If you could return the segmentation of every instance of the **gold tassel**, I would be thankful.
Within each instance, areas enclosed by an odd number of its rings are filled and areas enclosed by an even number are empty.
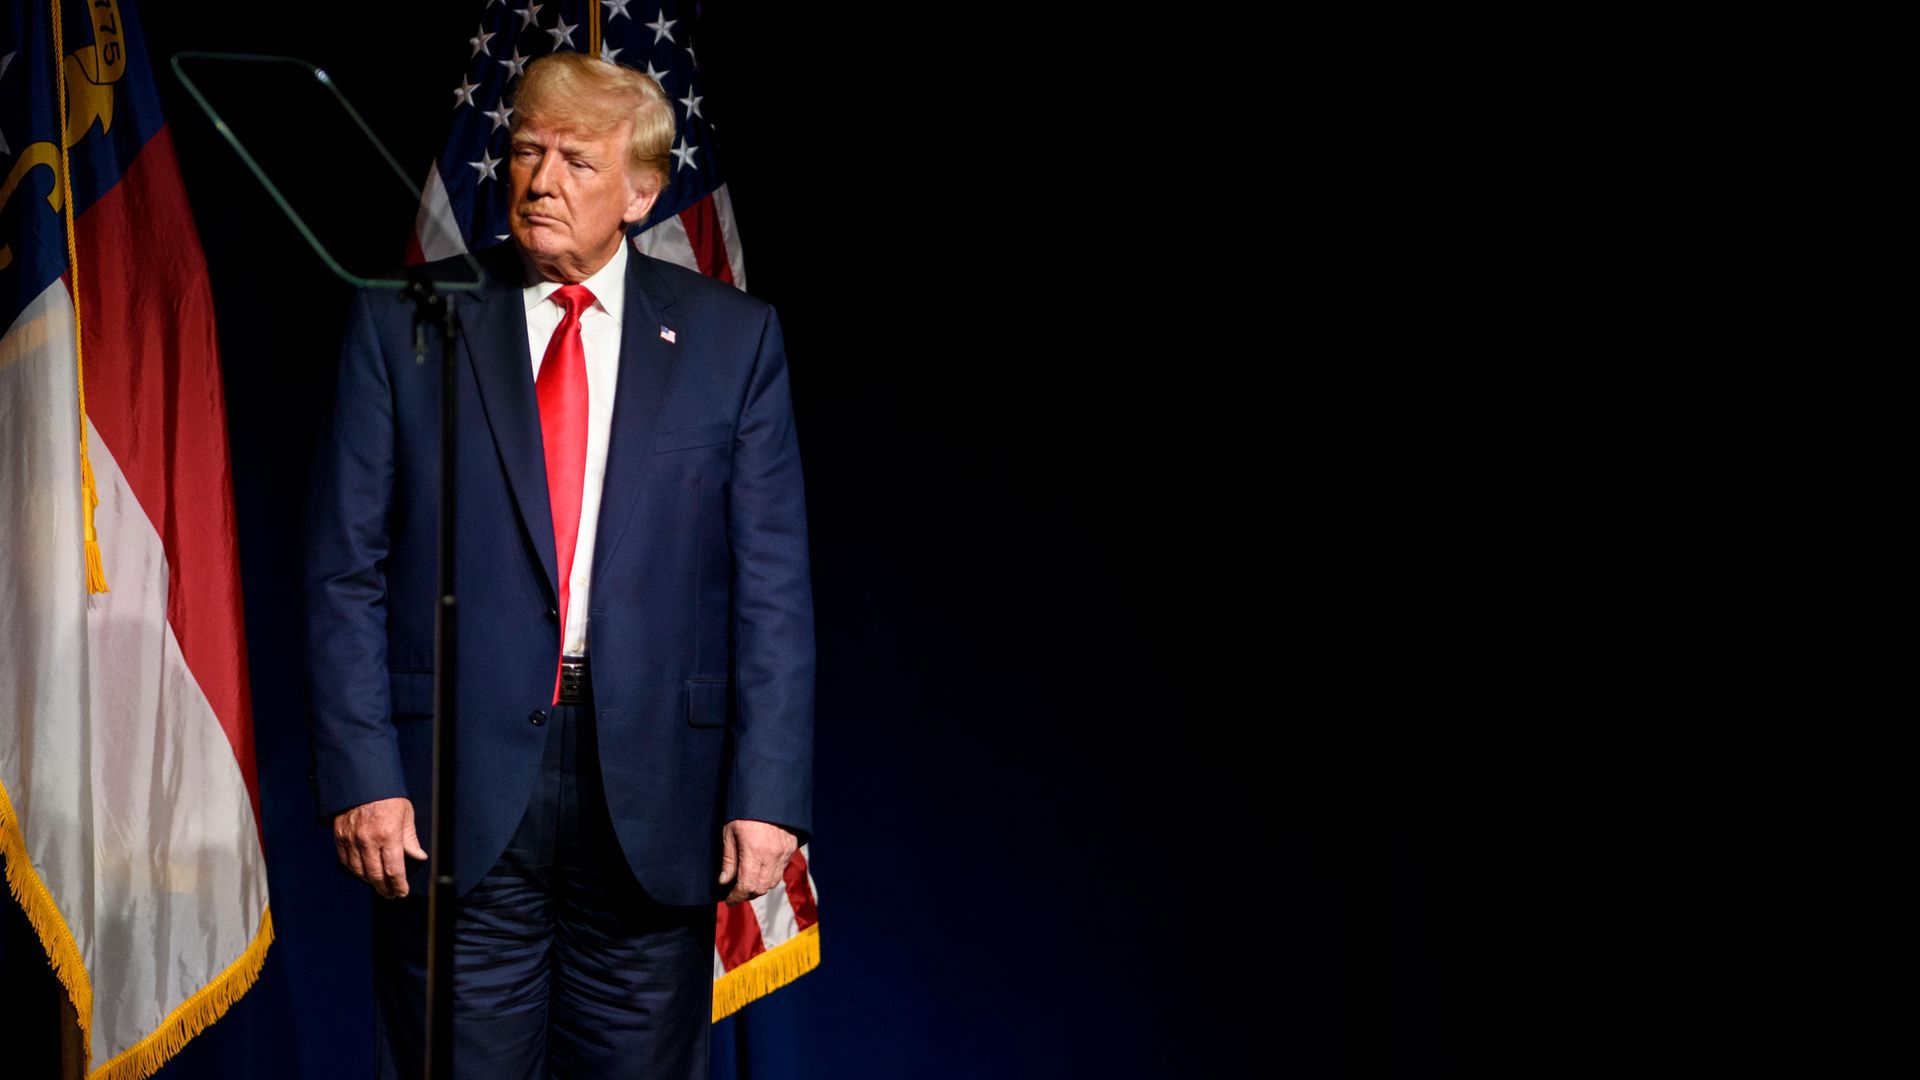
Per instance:
[[[95,522],[95,509],[99,500],[89,456],[82,353],[82,343],[79,271],[70,174],[70,141],[76,137],[68,129],[65,55],[62,40],[62,18],[59,0],[50,0],[58,108],[61,121],[59,176],[64,202],[64,219],[69,259],[69,275],[72,285],[78,396],[80,453],[83,489],[84,537],[88,592],[92,594],[109,592]]]
[[[100,503],[88,452],[84,426],[85,419],[84,394],[82,390],[81,466],[83,485],[83,502],[85,513],[85,548],[89,593],[105,593],[110,591],[105,576],[96,528],[94,509]]]

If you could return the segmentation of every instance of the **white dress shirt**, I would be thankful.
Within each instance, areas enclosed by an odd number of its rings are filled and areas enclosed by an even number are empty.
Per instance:
[[[585,654],[587,641],[590,579],[618,372],[628,247],[624,238],[610,262],[582,283],[596,299],[581,315],[581,328],[589,393],[588,430],[579,527],[570,576],[567,620],[562,640],[564,654]],[[547,348],[565,312],[549,298],[563,283],[541,280],[523,289],[530,357],[536,382]]]

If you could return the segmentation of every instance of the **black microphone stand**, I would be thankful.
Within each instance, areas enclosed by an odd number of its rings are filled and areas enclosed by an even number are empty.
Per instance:
[[[449,298],[438,292],[426,274],[415,272],[403,294],[414,303],[414,358],[417,365],[425,362],[426,326],[437,322],[441,333],[440,476],[437,529],[437,575],[434,649],[432,823],[430,843],[426,1077],[430,1080],[452,1080],[453,1072],[452,982],[454,962],[454,932],[458,903],[455,887],[455,772],[457,600],[455,589],[456,440],[455,435],[455,320]]]

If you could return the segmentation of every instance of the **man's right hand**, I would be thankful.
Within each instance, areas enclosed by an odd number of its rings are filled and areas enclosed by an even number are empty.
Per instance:
[[[378,894],[389,899],[407,896],[406,857],[424,860],[428,857],[417,839],[412,802],[406,797],[393,797],[363,804],[337,814],[333,824],[336,847],[341,861],[354,875],[372,886]]]

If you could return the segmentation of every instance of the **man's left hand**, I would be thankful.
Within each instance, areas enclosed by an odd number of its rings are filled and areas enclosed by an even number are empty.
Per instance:
[[[748,901],[764,895],[782,880],[785,869],[798,845],[797,835],[780,826],[762,821],[739,819],[727,823],[723,828],[723,845],[721,870],[718,882],[724,885],[732,882],[733,886],[725,901],[732,904]]]

